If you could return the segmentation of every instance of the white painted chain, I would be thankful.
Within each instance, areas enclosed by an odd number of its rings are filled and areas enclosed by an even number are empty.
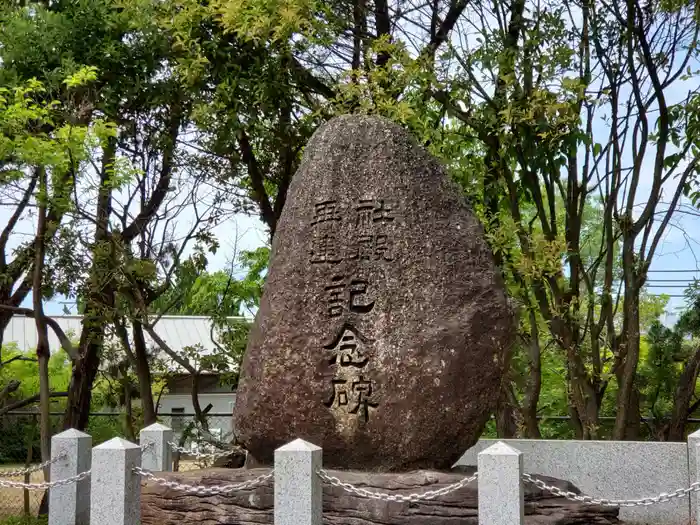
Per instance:
[[[59,486],[68,485],[75,483],[87,478],[91,475],[91,471],[89,470],[77,475],[64,479],[51,482],[27,483],[18,482],[0,479],[0,487],[33,490],[44,490]]]
[[[254,479],[237,484],[230,484],[219,486],[203,486],[183,484],[179,482],[157,477],[151,472],[138,467],[134,467],[134,472],[143,477],[152,481],[161,486],[195,495],[206,496],[229,493],[261,486],[265,484],[274,477],[274,471],[269,472]]]
[[[670,501],[676,498],[686,497],[691,493],[700,491],[700,481],[693,482],[688,488],[677,489],[671,493],[662,493],[657,496],[638,499],[627,499],[615,500],[603,498],[596,498],[589,496],[576,494],[572,492],[563,490],[554,486],[550,486],[529,474],[523,474],[523,480],[531,483],[539,488],[555,495],[560,496],[572,501],[588,504],[615,507],[624,507],[647,506]]]
[[[339,478],[331,476],[323,469],[317,472],[321,479],[332,486],[340,487],[347,492],[353,493],[359,496],[368,498],[387,501],[416,502],[424,500],[431,500],[443,496],[461,489],[478,478],[478,472],[472,476],[464,478],[457,483],[451,484],[436,490],[428,491],[421,493],[415,493],[406,495],[400,494],[389,494],[371,491],[361,488],[356,487],[349,483],[342,482]]]
[[[0,470],[0,478],[18,477],[40,471],[54,463],[58,462],[58,461],[67,457],[66,454],[62,454],[57,457],[35,466],[19,470],[11,471],[4,471]]]
[[[220,452],[208,453],[192,452],[187,448],[178,446],[175,442],[168,442],[168,444],[174,452],[178,452],[186,455],[195,457],[196,460],[203,459],[207,459],[214,460],[223,457],[227,456],[235,452],[235,450],[229,450]]]

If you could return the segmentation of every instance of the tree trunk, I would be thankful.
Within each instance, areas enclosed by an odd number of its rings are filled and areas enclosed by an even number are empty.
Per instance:
[[[596,393],[590,381],[584,364],[583,364],[576,348],[568,348],[569,383],[572,408],[576,411],[578,420],[581,426],[580,431],[581,435],[580,439],[597,439],[598,435],[599,419],[597,397]]]
[[[33,459],[33,454],[34,434],[35,424],[31,424],[27,437],[27,453],[25,465],[25,469],[29,470]],[[23,492],[23,514],[26,518],[30,518],[30,491],[26,488]],[[31,483],[31,473],[27,472],[24,477],[24,483],[27,484]]]
[[[152,381],[148,356],[147,348],[143,331],[143,326],[140,321],[133,319],[132,323],[133,343],[134,341],[135,370],[138,378],[141,401],[143,411],[144,425],[147,426],[157,422],[156,413],[152,390]]]
[[[496,411],[496,424],[497,434],[498,438],[509,439],[517,437],[517,423],[515,414],[516,410],[511,401],[511,397],[509,394],[510,384],[502,385]]]
[[[541,389],[541,350],[539,340],[539,333],[537,325],[537,319],[535,314],[532,310],[529,315],[531,328],[530,339],[529,343],[527,347],[529,362],[529,373],[526,382],[525,396],[524,398],[522,412],[525,431],[525,437],[532,439],[540,439],[541,437],[537,415],[538,406]]]
[[[348,492],[344,488],[324,483],[322,489],[322,512],[326,524],[380,525],[477,525],[484,518],[478,516],[478,480],[457,491],[430,501],[387,501],[367,498]],[[187,525],[204,524],[272,525],[274,521],[274,488],[271,484],[219,494],[190,497],[184,503],[181,493],[148,480],[143,486],[141,502],[142,525]],[[524,525],[618,525],[619,508],[594,505],[568,501],[560,496],[554,496],[528,483],[523,485]],[[337,476],[345,482],[373,492],[402,494],[421,493],[458,483],[473,472],[472,468],[466,467],[458,472],[417,471],[405,473],[393,473],[329,471],[329,476]],[[230,469],[216,468],[179,473],[166,472],[161,475],[170,481],[204,486],[239,485],[267,473],[270,469]],[[537,474],[538,479],[563,491],[581,493],[572,483]]]
[[[85,338],[86,342],[80,345],[82,358],[76,363],[73,369],[68,394],[68,399],[63,427],[65,429],[75,428],[73,429],[84,431],[88,424],[91,400],[92,387],[99,368],[100,360],[100,350],[102,346],[102,338],[96,341],[91,337],[96,337],[85,327],[80,339]],[[99,328],[97,335],[102,336],[101,328]]]
[[[685,441],[685,430],[687,422],[689,406],[692,398],[700,369],[700,349],[699,347],[689,361],[686,363],[675,390],[672,414],[668,432],[668,441]]]
[[[623,312],[623,324],[624,346],[621,350],[625,358],[616,371],[618,383],[618,393],[616,405],[616,418],[613,433],[613,440],[623,440],[628,439],[628,429],[634,428],[634,419],[638,417],[634,409],[634,385],[639,357],[640,338],[639,323],[639,293],[635,271],[635,263],[633,239],[627,238],[623,250],[623,265],[625,276],[625,286]]]
[[[0,362],[2,362],[2,347],[4,335],[5,330],[9,324],[12,318],[13,314],[5,311],[0,311]]]
[[[198,421],[204,431],[208,432],[209,428],[207,419],[206,412],[202,410],[199,401],[198,397],[199,389],[199,373],[195,372],[192,376],[191,393],[191,397],[193,405],[196,421]]]
[[[625,429],[625,439],[628,440],[635,441],[639,440],[642,425],[641,402],[641,396],[636,385],[633,385],[630,401],[630,407],[628,412],[627,423]]]
[[[137,376],[145,427],[156,422],[156,412],[152,392],[150,368],[145,340],[143,333],[143,327],[140,321],[132,319],[133,349],[129,340],[125,322],[120,319],[114,323],[116,333],[121,340],[123,348],[128,358],[129,362],[136,372]]]
[[[128,441],[136,442],[136,432],[134,427],[131,391],[131,383],[128,376],[128,367],[122,377],[122,387],[124,391],[125,421],[125,429]]]
[[[81,431],[86,428],[89,416],[92,388],[100,363],[100,356],[104,340],[104,326],[107,321],[105,314],[108,308],[113,307],[114,303],[113,284],[110,275],[110,267],[113,262],[114,249],[113,242],[109,237],[109,219],[112,207],[112,196],[111,173],[116,154],[116,138],[112,137],[104,148],[103,153],[99,192],[96,206],[95,242],[92,249],[92,263],[88,285],[85,313],[82,322],[82,329],[79,348],[80,359],[73,368],[70,384],[68,401],[64,421],[64,428],[74,428]]]
[[[48,327],[43,308],[43,278],[45,254],[45,238],[48,227],[47,220],[47,181],[45,169],[39,167],[39,192],[37,196],[38,214],[37,231],[35,241],[35,256],[33,268],[33,307],[35,314],[35,324],[37,331],[37,344],[36,351],[38,362],[40,405],[40,439],[41,461],[46,462],[51,458],[50,445],[51,434],[50,417],[50,400],[49,367],[50,352],[48,334]],[[44,470],[44,481],[50,481],[50,470],[47,466]]]

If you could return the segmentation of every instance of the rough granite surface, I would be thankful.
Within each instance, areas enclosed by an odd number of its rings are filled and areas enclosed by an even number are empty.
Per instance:
[[[448,468],[477,440],[496,402],[515,332],[513,318],[492,254],[484,240],[483,229],[440,164],[403,129],[379,117],[341,116],[321,127],[308,144],[300,168],[292,180],[273,243],[267,282],[243,363],[234,414],[237,436],[254,460],[250,464],[272,464],[274,449],[299,437],[323,448],[323,464],[329,467],[399,471]]]

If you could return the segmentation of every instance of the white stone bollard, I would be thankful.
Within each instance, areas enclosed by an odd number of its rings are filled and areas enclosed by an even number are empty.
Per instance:
[[[169,443],[173,441],[174,435],[173,430],[166,426],[159,423],[155,423],[143,429],[142,428],[139,438],[142,449],[142,468],[156,472],[168,472],[172,470],[172,450]]]
[[[54,482],[70,478],[90,470],[91,464],[92,439],[90,435],[73,429],[69,429],[52,437],[51,442],[51,451],[53,463],[51,465],[50,481]],[[90,525],[90,481],[89,477],[73,483],[54,487],[49,490],[49,525]]]
[[[141,480],[139,475],[133,469],[141,466],[141,451],[140,446],[120,438],[114,438],[93,448],[92,467],[91,500],[91,519],[93,523],[101,525],[140,525],[140,510]]]
[[[274,495],[274,525],[322,525],[322,483],[318,472],[322,467],[322,449],[301,439],[298,439],[275,450]]]
[[[523,458],[521,452],[502,442],[499,442],[478,454],[478,519],[479,525],[524,525],[524,491],[522,479],[523,469]]]

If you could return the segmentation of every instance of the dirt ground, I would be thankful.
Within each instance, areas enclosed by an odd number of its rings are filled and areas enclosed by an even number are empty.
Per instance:
[[[4,487],[0,487],[0,520],[11,517],[18,516],[22,516],[24,512],[24,490]],[[44,492],[42,489],[37,491],[27,491],[30,513],[36,516]],[[1,465],[0,472],[12,471],[24,468],[23,466],[17,465]],[[36,472],[31,475],[31,483],[37,483],[43,481],[43,476],[41,472]],[[25,478],[21,477],[0,477],[0,481],[12,481],[23,482]]]
[[[25,492],[23,489],[19,489],[0,487],[0,520],[23,515],[25,506],[24,504]],[[38,511],[44,491],[42,490],[33,490],[31,491],[26,491],[28,495],[29,511],[31,515],[36,515]],[[193,461],[181,461],[180,466],[181,471],[195,470],[199,468]],[[0,465],[0,473],[3,472],[19,470],[25,467],[21,465]],[[31,483],[38,483],[43,481],[43,476],[42,472],[36,472],[31,474]],[[6,477],[0,476],[0,481],[11,481],[24,482],[23,477]]]

